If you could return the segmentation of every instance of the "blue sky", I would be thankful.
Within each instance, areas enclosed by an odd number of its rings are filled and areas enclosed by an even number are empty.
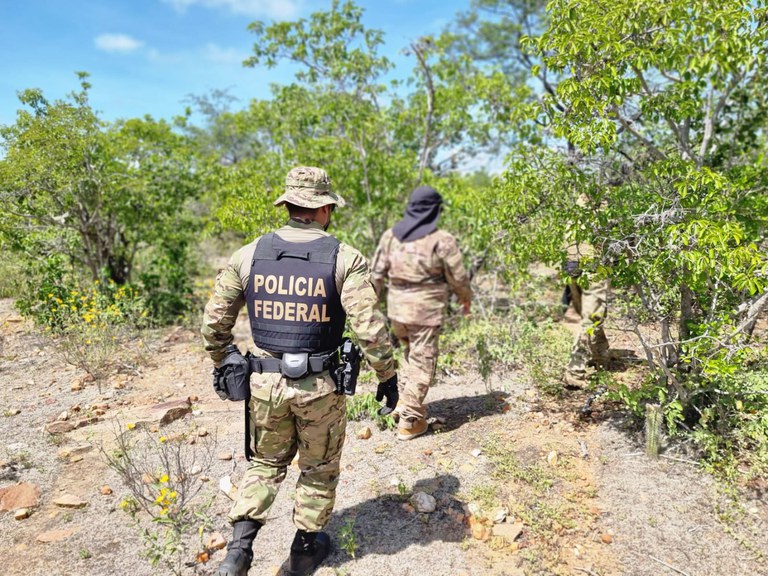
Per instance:
[[[270,83],[287,83],[293,78],[288,69],[245,68],[240,64],[249,53],[253,41],[246,25],[255,20],[296,19],[330,7],[329,0],[0,0],[0,124],[13,123],[18,106],[17,91],[32,87],[41,88],[49,99],[60,98],[78,87],[75,71],[85,70],[91,74],[91,102],[104,119],[129,118],[149,114],[157,118],[169,118],[184,111],[184,98],[190,94],[202,95],[213,89],[227,89],[243,103],[252,98],[268,98]],[[469,0],[357,0],[365,10],[364,25],[385,31],[386,43],[382,52],[409,71],[411,65],[399,52],[409,41],[421,35],[439,32],[456,14],[469,6]]]

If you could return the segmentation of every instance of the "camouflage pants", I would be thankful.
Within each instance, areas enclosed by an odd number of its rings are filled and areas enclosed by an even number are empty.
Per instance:
[[[587,288],[580,287],[575,281],[571,282],[572,305],[581,318],[579,331],[574,341],[567,370],[575,374],[584,374],[589,362],[601,362],[609,347],[608,341],[603,328],[607,311],[607,297],[609,282],[605,280],[594,284]]]
[[[229,514],[230,521],[249,519],[265,522],[281,483],[285,478],[288,467],[298,451],[298,465],[301,472],[297,482],[293,518],[296,527],[308,531],[319,531],[328,523],[335,503],[335,493],[339,478],[341,453],[345,437],[346,421],[346,396],[334,394],[335,385],[327,374],[298,380],[286,380],[278,374],[253,374],[251,378],[250,422],[251,446],[254,455],[242,479],[236,500]]]
[[[434,376],[438,354],[438,343],[441,326],[423,326],[400,323],[392,320],[392,331],[404,348],[404,366],[401,367],[400,376],[401,387],[398,408],[400,415],[400,428],[410,429],[416,421],[425,419],[427,413],[424,401],[426,397]]]

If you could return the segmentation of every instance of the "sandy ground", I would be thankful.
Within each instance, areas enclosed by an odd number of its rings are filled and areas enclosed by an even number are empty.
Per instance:
[[[374,429],[371,439],[358,439],[356,431],[369,423],[349,423],[335,513],[327,529],[336,547],[317,575],[400,576],[428,574],[451,576],[543,574],[656,575],[768,575],[766,559],[768,508],[762,498],[747,495],[734,504],[715,483],[672,446],[658,462],[643,457],[639,440],[618,415],[598,410],[590,421],[579,420],[580,392],[557,402],[543,398],[515,374],[495,375],[489,390],[478,377],[449,378],[441,374],[429,397],[431,415],[446,419],[443,429],[408,443],[397,442],[393,432]],[[15,520],[12,513],[0,512],[0,525],[6,552],[1,573],[8,575],[32,574],[93,576],[129,573],[133,576],[167,573],[142,557],[142,542],[129,517],[116,506],[129,493],[95,448],[72,461],[58,454],[69,446],[110,444],[116,425],[143,420],[156,402],[196,396],[193,414],[157,432],[171,434],[205,427],[216,440],[215,452],[232,451],[232,461],[214,460],[199,498],[214,499],[208,513],[216,530],[229,537],[226,514],[231,501],[218,489],[218,479],[229,474],[236,485],[246,466],[242,453],[242,405],[219,401],[209,383],[210,365],[194,332],[178,329],[164,331],[155,343],[154,367],[105,385],[101,393],[92,384],[71,392],[71,384],[82,376],[56,359],[28,325],[15,315],[9,301],[0,301],[3,346],[0,368],[1,489],[22,481],[38,485],[41,499],[30,518]],[[267,523],[256,541],[252,575],[277,575],[292,541],[291,500],[298,470],[292,466]],[[472,537],[465,512],[468,503],[488,492],[508,513],[507,523],[522,522],[522,535],[511,545],[496,538],[485,541]],[[45,425],[66,409],[107,404],[99,421],[56,438],[44,431]],[[419,516],[406,502],[418,490],[432,494],[438,503],[435,513]],[[208,563],[195,563],[192,549],[184,574],[213,574],[225,552],[216,550]],[[52,501],[63,494],[73,494],[88,502],[83,509],[62,509]],[[339,533],[346,526],[351,528],[356,546],[354,559],[340,544]],[[499,476],[499,462],[507,453],[515,457],[516,469]],[[45,543],[39,538],[52,530],[59,540]],[[100,493],[105,484],[113,489],[111,494]],[[547,480],[536,486],[537,473]]]

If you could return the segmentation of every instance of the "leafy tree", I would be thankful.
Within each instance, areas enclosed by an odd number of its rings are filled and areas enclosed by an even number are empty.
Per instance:
[[[363,10],[351,2],[335,1],[327,12],[318,12],[305,19],[268,25],[256,21],[249,27],[255,38],[252,56],[245,64],[272,66],[283,60],[299,66],[294,84],[272,87],[273,97],[268,101],[254,101],[243,114],[262,148],[253,165],[214,171],[215,213],[222,227],[255,235],[274,223],[274,211],[267,199],[275,196],[288,169],[298,163],[316,164],[327,168],[337,189],[355,208],[336,214],[342,225],[336,227],[341,236],[365,250],[371,250],[386,227],[401,213],[402,205],[411,189],[421,182],[436,182],[459,168],[476,153],[495,150],[510,131],[497,120],[508,108],[508,95],[512,93],[503,75],[487,76],[472,66],[472,61],[452,55],[441,40],[426,37],[414,40],[406,50],[416,61],[414,72],[404,81],[385,82],[385,76],[392,71],[392,63],[377,53],[384,39],[381,31],[364,28],[362,21]]]
[[[81,89],[64,100],[49,102],[38,89],[25,90],[20,95],[21,103],[29,108],[19,110],[16,123],[0,128],[5,157],[0,162],[0,232],[4,244],[33,263],[58,254],[67,255],[72,270],[87,269],[91,279],[111,280],[121,285],[131,281],[137,261],[143,263],[145,272],[156,275],[158,263],[166,261],[165,278],[180,274],[186,278],[190,269],[186,249],[197,226],[188,211],[198,186],[191,153],[184,138],[173,131],[169,123],[148,118],[118,121],[110,125],[100,120],[89,104],[87,75],[80,72]],[[173,288],[181,298],[189,290],[177,281]],[[153,289],[160,290],[165,281],[155,278]]]
[[[687,408],[711,399],[713,387],[700,380],[734,372],[744,361],[754,320],[768,300],[768,284],[765,237],[768,200],[763,149],[767,110],[764,89],[767,71],[768,31],[764,2],[741,1],[719,4],[704,2],[611,2],[556,0],[548,4],[549,29],[522,44],[560,79],[553,93],[543,92],[537,117],[546,123],[548,135],[562,143],[559,149],[532,144],[518,147],[512,154],[507,172],[495,190],[507,204],[501,219],[520,224],[506,232],[512,259],[522,263],[534,257],[557,263],[562,257],[562,238],[566,235],[597,248],[591,262],[586,263],[586,279],[608,277],[623,295],[632,323],[626,327],[638,335],[650,364],[670,390],[669,400]]]

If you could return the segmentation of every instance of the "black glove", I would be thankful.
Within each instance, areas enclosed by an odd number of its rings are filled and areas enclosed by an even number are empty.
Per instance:
[[[398,387],[397,385],[398,379],[396,374],[384,382],[379,382],[375,399],[379,402],[386,397],[385,406],[379,409],[378,414],[382,416],[390,414],[395,408],[398,402],[399,396]]]

